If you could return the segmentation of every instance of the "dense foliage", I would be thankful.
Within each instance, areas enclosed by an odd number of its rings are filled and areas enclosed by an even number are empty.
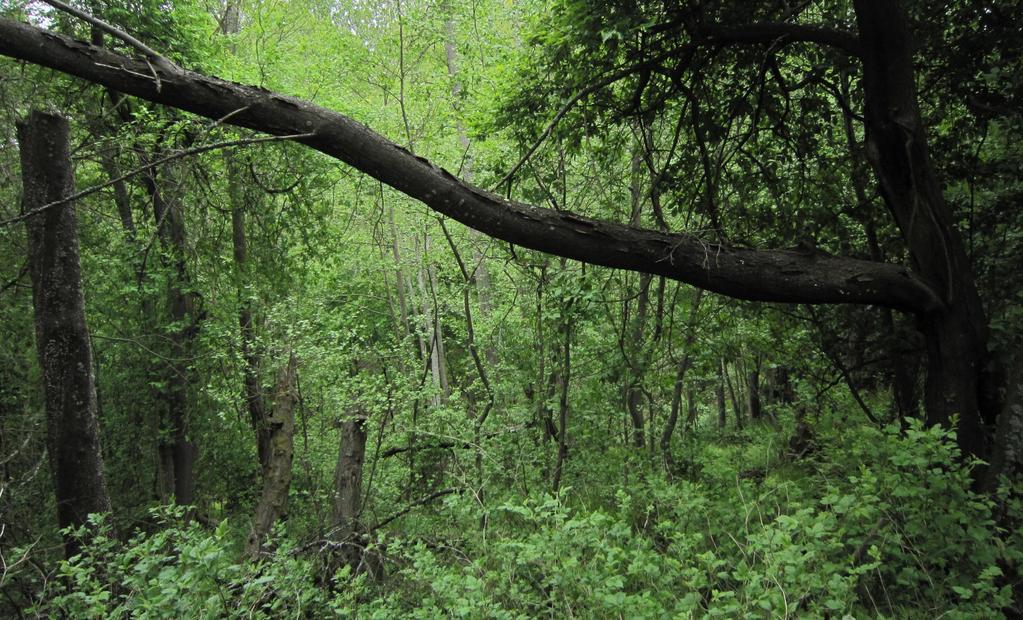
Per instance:
[[[384,582],[352,577],[349,566],[330,576],[282,531],[276,552],[257,563],[239,561],[229,519],[212,529],[180,523],[182,512],[154,512],[156,532],[118,541],[106,523],[86,534],[87,552],[61,564],[36,613],[88,618],[200,616],[211,617],[320,617],[335,613],[365,617],[610,617],[657,618],[692,614],[719,617],[849,614],[928,618],[945,611],[950,618],[988,617],[1010,604],[1012,594],[1002,569],[1020,562],[1019,532],[995,526],[994,501],[967,491],[969,467],[944,465],[955,460],[956,450],[946,433],[912,424],[909,430],[859,428],[852,440],[834,432],[820,439],[815,457],[798,465],[785,464],[778,455],[779,432],[697,434],[692,460],[701,473],[670,482],[656,474],[616,491],[601,508],[580,503],[578,491],[568,488],[559,498],[540,492],[482,510],[476,502],[453,496],[430,518],[430,530],[378,536],[369,552],[389,568]],[[1012,522],[1023,516],[1017,500],[1010,505]],[[749,468],[736,473],[736,461]],[[481,516],[487,527],[477,531]]]
[[[955,427],[925,424],[926,352],[920,316],[871,306],[755,304],[712,294],[666,278],[578,263],[489,239],[310,149],[134,98],[30,64],[0,59],[0,616],[85,618],[358,617],[579,618],[772,617],[996,618],[1023,615],[1023,483],[1011,474],[984,485],[985,465],[957,447]],[[771,248],[909,264],[915,259],[868,169],[861,79],[847,53],[802,40],[701,46],[695,34],[712,25],[769,21],[857,29],[847,2],[686,2],[259,0],[98,1],[73,4],[134,36],[185,68],[299,97],[350,116],[467,181],[529,203],[650,229],[684,231],[712,247]],[[1020,131],[1021,18],[1018,2],[909,2],[921,109],[940,179],[990,323],[991,374],[1012,369],[1023,317]],[[69,117],[76,187],[96,190],[75,201],[107,487],[113,511],[62,533],[57,522],[28,269],[16,122],[42,107]],[[125,42],[38,2],[6,0],[0,14],[133,55]],[[271,484],[286,470],[285,509],[273,503]]]

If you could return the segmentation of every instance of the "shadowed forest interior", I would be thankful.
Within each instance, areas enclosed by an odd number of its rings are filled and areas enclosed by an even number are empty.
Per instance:
[[[1023,614],[1023,120],[1023,5],[1017,0],[597,0],[0,0],[0,616],[19,618],[1013,618]]]

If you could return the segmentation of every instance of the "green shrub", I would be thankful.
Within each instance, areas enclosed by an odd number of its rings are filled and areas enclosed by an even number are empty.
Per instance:
[[[182,527],[179,512],[158,513],[158,531],[118,542],[102,518],[81,533],[84,552],[62,563],[33,611],[40,616],[84,618],[282,618],[292,617],[427,618],[698,618],[773,617],[999,618],[1012,602],[1012,585],[1019,581],[1020,535],[995,525],[995,499],[970,492],[970,464],[962,462],[949,433],[912,422],[906,430],[861,428],[844,434],[822,432],[815,459],[772,468],[765,446],[779,446],[778,438],[761,435],[729,447],[731,457],[764,467],[765,476],[744,477],[734,470],[729,482],[719,462],[705,480],[670,482],[653,472],[618,493],[612,506],[572,506],[574,492],[509,501],[484,510],[469,497],[449,496],[435,529],[413,539],[379,539],[374,550],[386,563],[386,578],[376,582],[344,570],[327,583],[317,577],[320,565],[312,552],[299,552],[283,531],[276,532],[278,550],[255,564],[244,559],[227,521],[211,531],[194,523]],[[1019,522],[1023,513],[1018,496],[1005,496],[998,505],[1002,522]],[[719,447],[695,458],[723,459]]]

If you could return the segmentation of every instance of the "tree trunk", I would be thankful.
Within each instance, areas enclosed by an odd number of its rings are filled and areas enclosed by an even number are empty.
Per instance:
[[[55,489],[58,523],[61,528],[81,526],[86,523],[88,514],[109,512],[111,508],[104,475],[97,415],[97,401],[90,338],[85,318],[76,216],[73,203],[66,202],[25,220],[28,236],[28,268],[32,283],[37,353],[43,377],[47,428],[47,447]],[[69,125],[65,117],[34,111],[18,127],[23,183],[23,210],[29,212],[73,194],[74,184],[69,145]],[[65,554],[70,557],[79,551],[77,542],[68,537],[65,541]]]
[[[730,400],[732,405],[737,429],[743,429],[743,414],[737,394],[736,388],[732,380],[731,373],[723,358],[721,362],[722,371]]]
[[[175,327],[170,335],[170,361],[168,367],[166,399],[169,431],[171,441],[170,450],[173,460],[173,487],[176,504],[188,506],[194,504],[195,477],[194,467],[198,449],[189,431],[188,414],[189,364],[198,330],[198,324],[193,293],[189,291],[189,278],[186,262],[186,236],[183,210],[176,200],[166,200],[154,177],[148,185],[153,201],[154,215],[163,246],[171,257],[172,274],[168,284],[168,300],[171,322]]]
[[[696,402],[696,393],[694,389],[691,388],[686,391],[687,401],[687,416],[684,427],[685,432],[689,432],[693,428],[696,423],[698,415],[698,410]]]
[[[883,330],[887,339],[887,347],[890,351],[889,358],[889,371],[892,377],[892,387],[895,406],[899,420],[915,415],[918,409],[916,384],[917,366],[916,360],[902,352],[902,343],[898,337],[892,309],[880,308]],[[851,111],[845,111],[844,116],[844,128],[852,165],[851,177],[858,205],[857,211],[861,218],[871,259],[878,262],[884,262],[884,256],[878,241],[877,232],[873,217],[873,205],[867,194],[867,171],[863,168],[860,149],[856,139]],[[850,98],[850,80],[848,75],[843,73],[840,83],[842,95],[847,102]]]
[[[996,435],[998,439],[995,444],[989,469],[985,483],[985,487],[990,490],[996,489],[1001,475],[1005,475],[1011,480],[1018,480],[1023,473],[1023,349],[1017,352],[1015,364],[1007,382],[1007,394],[1004,408],[998,419]]]
[[[671,441],[677,422],[681,406],[682,396],[686,374],[691,365],[692,353],[696,332],[696,318],[702,294],[702,289],[694,289],[693,300],[690,307],[683,347],[683,351],[677,367],[670,412],[660,438],[660,446],[669,475],[674,469],[674,462],[671,450]],[[689,415],[692,416],[695,410],[690,401],[689,406]],[[691,423],[691,419],[687,419],[687,426]],[[692,389],[688,396],[692,399]]]
[[[257,453],[261,469],[266,476],[271,450],[271,430],[268,423],[265,401],[260,379],[261,357],[257,349],[251,299],[247,289],[249,285],[247,243],[245,225],[245,211],[250,201],[249,193],[244,189],[245,183],[240,178],[242,173],[231,157],[225,157],[231,203],[233,253],[235,274],[235,286],[238,298],[238,318],[243,369],[243,397],[256,438]],[[234,14],[229,11],[228,16]]]
[[[336,531],[335,539],[339,541],[349,541],[363,531],[359,522],[362,506],[362,484],[367,436],[366,423],[367,418],[365,412],[361,407],[357,407],[354,415],[342,422],[340,448],[334,475],[334,489],[333,520]]]
[[[761,359],[759,355],[754,355],[753,361],[748,369],[747,376],[747,402],[749,414],[751,422],[759,420],[762,412],[760,394],[760,373]]]
[[[723,429],[726,425],[726,409],[724,385],[725,382],[723,368],[724,361],[721,359],[717,365],[717,375],[715,387],[716,404],[718,415],[718,426]]]
[[[246,182],[242,180],[243,172],[237,164],[237,155],[224,151],[224,163],[228,177],[228,185],[231,202],[233,256],[235,272],[235,286],[238,298],[238,316],[243,366],[243,385],[242,394],[256,438],[257,453],[262,473],[266,476],[271,454],[271,433],[267,419],[265,400],[260,380],[261,357],[256,347],[252,305],[247,289],[249,284],[247,242],[246,238],[245,211],[253,201]],[[240,32],[241,20],[240,2],[230,0],[224,6],[220,24],[222,35],[235,35]],[[236,51],[233,41],[228,46],[232,56]]]
[[[669,415],[660,438],[660,446],[666,469],[669,475],[676,469],[671,449],[671,439],[677,423],[682,402],[685,375],[690,365],[690,356],[686,351],[677,366]]]
[[[631,360],[626,360],[630,367],[628,374],[630,378],[627,390],[627,407],[633,429],[633,442],[636,448],[642,449],[645,445],[646,434],[644,414],[641,410],[641,404],[643,397],[643,380],[645,372],[645,352],[644,340],[649,304],[649,290],[651,279],[650,274],[642,274],[640,278],[637,310],[630,336],[630,342],[626,343],[625,349],[631,352]]]
[[[358,518],[362,513],[362,471],[366,456],[366,412],[361,406],[356,406],[354,414],[341,424],[341,446],[338,452],[338,463],[333,473],[333,532],[330,537],[341,545],[339,555],[336,559],[340,566],[350,566],[354,570],[362,560],[363,545],[360,539],[363,533],[363,527]]]
[[[569,391],[571,372],[571,343],[572,321],[570,315],[572,303],[570,301],[564,310],[562,328],[563,343],[562,356],[562,366],[559,376],[559,386],[560,390],[557,447],[557,453],[552,484],[552,488],[555,495],[559,492],[563,476],[563,472],[568,453],[567,425],[569,410]]]
[[[428,335],[420,343],[427,348],[424,352],[436,392],[432,400],[433,407],[437,407],[447,402],[449,395],[449,387],[446,369],[447,368],[441,324],[439,304],[437,300],[436,273],[433,264],[421,265],[416,276],[421,299],[422,333]],[[429,236],[424,233],[421,262],[427,262],[430,244]]]
[[[990,423],[997,412],[997,403],[982,401],[981,390],[987,360],[988,323],[976,289],[968,257],[930,159],[925,130],[919,113],[908,20],[903,3],[890,0],[858,0],[854,1],[863,55],[863,81],[867,151],[884,199],[901,230],[915,269],[940,296],[942,304],[921,314],[920,322],[927,346],[927,378],[925,396],[928,423],[948,425],[954,415],[958,415],[958,441],[963,452],[983,458],[990,452],[983,424]]]
[[[188,431],[188,394],[189,382],[188,361],[191,357],[199,320],[196,313],[194,293],[189,291],[190,281],[185,258],[187,254],[184,215],[180,203],[166,197],[159,184],[158,173],[168,174],[172,168],[165,165],[163,168],[151,167],[139,177],[151,202],[154,221],[161,244],[170,261],[171,275],[168,279],[167,297],[171,323],[177,327],[168,336],[170,347],[165,369],[166,390],[160,394],[166,406],[159,422],[160,439],[158,446],[158,484],[162,500],[172,494],[179,505],[190,505],[194,503],[194,465],[197,454],[197,448]],[[121,94],[112,90],[108,92],[123,123],[133,122],[130,107]],[[159,152],[148,153],[137,143],[134,149],[141,166],[149,166],[151,161],[158,158]]]
[[[254,558],[259,552],[274,523],[285,516],[292,473],[294,425],[294,410],[298,402],[297,381],[297,359],[292,352],[287,363],[278,374],[272,415],[267,420],[270,436],[268,462],[264,472],[264,481],[261,497],[257,505],[246,548],[249,555]]]
[[[491,277],[483,254],[478,248],[478,244],[485,239],[478,231],[470,228],[470,238],[473,243],[473,258],[472,279],[475,285],[481,317],[489,318],[493,310]],[[444,44],[446,64],[451,83],[452,106],[458,111],[462,89],[458,68],[458,58],[456,44],[456,33],[453,9],[449,2],[444,2],[442,8],[445,17],[445,39]],[[468,185],[474,182],[474,157],[470,150],[471,143],[461,117],[456,114],[456,128],[459,144],[464,153],[460,176]],[[493,343],[488,343],[484,348],[484,356],[491,368],[497,365],[497,353]]]

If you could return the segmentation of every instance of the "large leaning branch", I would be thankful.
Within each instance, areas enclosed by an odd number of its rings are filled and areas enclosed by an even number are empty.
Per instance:
[[[806,42],[835,48],[857,58],[862,56],[859,39],[851,33],[821,26],[778,22],[751,24],[729,27],[712,27],[704,28],[700,32],[709,42],[723,45],[736,44],[760,44],[777,42]]]
[[[55,69],[137,97],[215,119],[229,116],[227,123],[275,135],[314,134],[298,141],[342,161],[421,202],[432,209],[488,235],[524,247],[598,265],[661,275],[721,294],[745,300],[799,303],[848,303],[871,304],[917,312],[934,310],[941,303],[931,288],[903,266],[833,256],[817,251],[791,250],[757,250],[707,243],[694,236],[645,230],[511,201],[458,180],[454,175],[413,154],[348,117],[292,97],[183,70],[170,72],[157,67],[161,89],[144,61],[132,59],[86,43],[20,23],[0,19],[0,54]]]

